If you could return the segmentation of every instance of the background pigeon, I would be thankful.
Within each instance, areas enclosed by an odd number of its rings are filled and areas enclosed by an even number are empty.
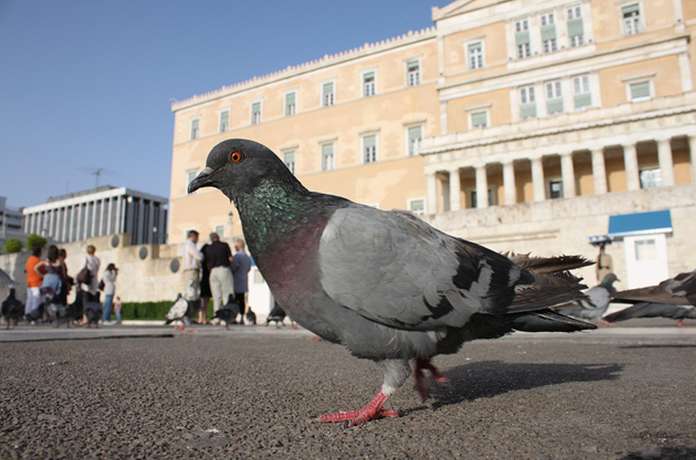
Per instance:
[[[24,313],[24,304],[16,298],[16,292],[14,287],[10,287],[8,296],[2,303],[1,308],[1,312],[6,324],[6,328],[9,329],[12,322],[16,326]]]
[[[170,308],[170,309],[165,316],[165,325],[168,325],[175,321],[180,321],[188,325],[189,321],[187,314],[189,309],[189,304],[183,297],[179,292],[176,298],[174,304]]]
[[[234,295],[229,295],[227,303],[215,312],[215,318],[225,322],[226,329],[227,327],[228,329],[230,324],[237,324],[235,319],[239,314],[240,310],[240,306],[234,301]]]
[[[359,410],[323,415],[321,421],[360,424],[380,417],[397,415],[394,411],[384,409],[385,400],[410,376],[413,361],[416,386],[423,397],[427,396],[424,378],[426,370],[439,382],[444,378],[429,360],[439,353],[455,353],[466,340],[500,337],[514,330],[574,331],[595,328],[594,325],[556,313],[549,306],[584,298],[577,278],[561,271],[562,258],[551,259],[548,275],[521,267],[507,257],[470,242],[444,234],[408,212],[384,211],[355,203],[343,198],[308,191],[268,148],[254,141],[233,139],[217,144],[208,155],[206,166],[189,185],[189,194],[202,187],[216,187],[233,201],[239,212],[246,241],[257,264],[277,300],[299,324],[328,341],[345,345],[355,356],[377,361],[385,371],[383,385],[371,402]],[[570,258],[572,266],[577,265],[579,258]],[[543,258],[536,265],[543,267]]]
[[[585,292],[587,298],[575,300],[569,303],[558,306],[553,309],[559,312],[577,318],[594,322],[602,321],[602,317],[606,312],[614,296],[617,292],[613,285],[618,279],[614,273],[610,273],[605,275],[600,284],[591,288]]]
[[[622,321],[634,318],[640,318],[661,317],[677,319],[679,325],[683,325],[683,319],[696,319],[696,274],[696,270],[691,272],[681,273],[675,277],[665,280],[658,285],[618,292],[615,296],[614,302],[634,304],[635,305],[606,316],[604,320],[611,322]]]

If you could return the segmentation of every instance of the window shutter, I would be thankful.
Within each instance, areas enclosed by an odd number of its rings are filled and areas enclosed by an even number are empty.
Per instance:
[[[515,36],[516,44],[518,45],[525,44],[530,42],[530,36],[529,31],[519,31],[521,32],[516,32]]]
[[[487,113],[482,111],[480,112],[473,112],[471,115],[471,121],[472,127],[485,127],[487,124]]]
[[[328,94],[333,93],[333,83],[329,82],[330,83],[324,83],[323,86],[323,92],[324,94]]]
[[[567,25],[568,29],[568,35],[571,37],[582,35],[584,34],[584,23],[582,17],[577,19],[573,19],[568,21]]]
[[[555,24],[549,24],[549,25],[542,27],[541,32],[542,40],[548,40],[556,38],[556,31]]]
[[[622,8],[622,12],[624,16],[626,16],[634,14],[639,14],[639,4],[635,4],[627,5]]]
[[[631,95],[632,99],[649,98],[650,96],[650,83],[648,80],[643,82],[633,83],[630,85]]]

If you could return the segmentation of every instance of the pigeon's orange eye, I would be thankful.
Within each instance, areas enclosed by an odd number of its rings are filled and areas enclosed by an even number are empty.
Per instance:
[[[237,151],[233,151],[229,156],[231,162],[234,163],[239,163],[243,160],[243,156],[241,152]]]

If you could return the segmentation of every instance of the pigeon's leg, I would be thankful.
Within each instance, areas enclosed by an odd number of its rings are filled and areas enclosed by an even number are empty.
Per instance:
[[[385,403],[388,399],[407,379],[411,371],[410,365],[407,360],[386,360],[381,363],[384,368],[384,382],[381,389],[368,404],[358,410],[350,411],[344,411],[326,414],[320,416],[319,421],[329,423],[347,422],[349,426],[361,425],[370,421],[385,417],[399,417],[398,411],[393,409],[388,409],[384,407]]]
[[[683,319],[679,319],[678,321],[677,319],[676,326],[679,327],[680,327],[680,328],[685,326],[684,321]]]
[[[448,378],[441,373],[431,362],[430,359],[420,358],[415,359],[414,377],[416,390],[419,394],[423,403],[428,397],[429,393],[428,382],[425,375],[426,370],[430,372],[435,382],[440,383],[444,383],[448,382]]]

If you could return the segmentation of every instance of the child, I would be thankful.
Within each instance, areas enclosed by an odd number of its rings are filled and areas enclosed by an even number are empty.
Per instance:
[[[121,314],[122,304],[121,300],[119,296],[115,297],[114,305],[114,309],[116,320],[116,324],[121,324],[122,316]]]

